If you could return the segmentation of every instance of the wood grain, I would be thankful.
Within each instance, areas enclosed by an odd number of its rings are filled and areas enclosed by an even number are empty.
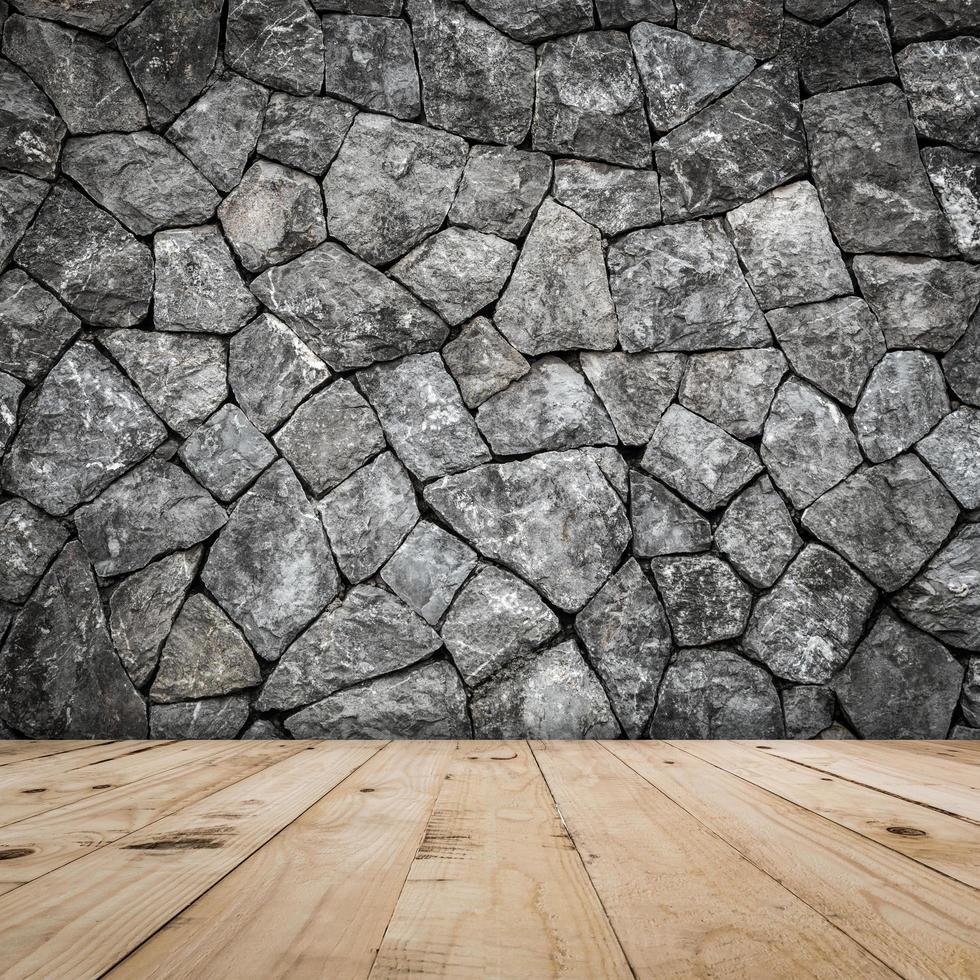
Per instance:
[[[11,763],[51,756],[86,748],[108,744],[105,740],[94,741],[88,740],[41,741],[25,740],[0,741],[0,766],[5,766]]]

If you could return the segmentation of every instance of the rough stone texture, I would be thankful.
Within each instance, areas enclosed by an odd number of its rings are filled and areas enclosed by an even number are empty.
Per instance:
[[[66,128],[47,98],[20,69],[5,59],[0,58],[0,166],[39,178],[51,178],[55,176],[57,162]]]
[[[633,552],[640,557],[651,557],[668,554],[701,552],[709,549],[711,544],[711,527],[709,521],[659,482],[636,470],[631,470],[629,476],[630,519],[633,532]]]
[[[16,429],[19,403],[25,387],[20,381],[9,375],[0,372],[0,455],[4,452]]]
[[[777,52],[782,22],[782,4],[777,0],[749,0],[733,4],[724,0],[675,0],[678,28],[695,36],[718,42],[749,53],[760,60],[769,57]]]
[[[971,657],[968,662],[963,688],[963,694],[961,704],[964,718],[970,725],[980,727],[980,657]]]
[[[554,196],[557,201],[573,210],[607,236],[613,236],[630,229],[659,224],[661,215],[658,177],[653,172],[612,166],[591,161],[559,159],[555,167]]]
[[[608,257],[611,290],[619,320],[619,337],[624,350],[704,350],[718,347],[729,348],[766,346],[771,338],[764,317],[742,273],[735,251],[717,220],[635,231],[614,243]]]
[[[17,7],[26,16],[56,20],[101,35],[112,35],[135,15],[145,4],[146,0],[100,0],[96,3],[80,3],[76,0],[18,0]]]
[[[739,739],[781,738],[784,732],[779,697],[769,675],[759,667],[745,660],[729,649],[721,647],[709,649],[680,650],[675,656],[664,676],[657,707],[650,724],[650,738],[687,739]]]
[[[0,556],[0,602],[21,603],[28,598],[32,589],[67,539],[68,533],[62,525],[23,500],[11,498],[0,503],[0,538],[5,544]]]
[[[150,737],[154,739],[227,739],[236,737],[246,722],[249,710],[248,699],[246,695],[231,695],[183,703],[152,705],[150,709]]]
[[[675,12],[673,0],[596,0],[595,4],[601,25],[605,27],[625,27],[639,21],[647,21],[657,24],[670,24],[674,22]]]
[[[5,265],[16,244],[20,240],[37,211],[48,190],[48,185],[42,181],[26,175],[0,172],[0,269]]]
[[[808,739],[813,738],[831,726],[833,721],[835,699],[833,691],[828,687],[817,685],[795,685],[782,689],[781,695],[787,738],[800,739]]]
[[[807,544],[793,561],[772,590],[757,601],[743,641],[743,647],[750,656],[766,665],[777,676],[799,683],[824,683],[848,660],[862,635],[877,594],[874,588],[837,555],[817,544]]]
[[[965,333],[942,359],[942,366],[944,374],[950,387],[957,396],[970,404],[980,406],[980,308],[978,313],[974,315]]]
[[[964,509],[973,510],[980,508],[980,410],[962,406],[942,420],[916,447],[917,452],[950,490]]]
[[[473,0],[469,5],[478,14],[503,32],[521,41],[533,42],[553,36],[591,28],[593,15],[590,0],[536,0],[524,5],[515,4],[510,0]]]
[[[574,640],[568,641],[521,662],[512,662],[478,690],[471,700],[474,733],[477,738],[499,738],[507,736],[526,738],[615,738],[621,730],[603,688],[584,660]]]
[[[927,0],[888,0],[888,4],[895,42],[900,45],[937,34],[951,33],[980,27],[980,12],[977,8],[974,0],[948,0],[942,3],[934,3]]]
[[[896,618],[890,611],[885,610],[847,664],[832,683],[843,710],[857,733],[866,739],[942,739],[947,736],[963,679],[963,668],[939,642]]]
[[[955,240],[961,254],[975,262],[980,261],[980,154],[967,153],[951,147],[931,146],[922,149],[921,156],[926,166],[929,178],[951,225]]]
[[[525,358],[508,343],[490,321],[481,316],[465,325],[456,337],[444,346],[442,351],[443,357],[468,407],[475,408],[528,372],[529,365]]]
[[[276,92],[269,100],[258,145],[259,154],[286,165],[322,177],[336,155],[357,112],[355,108],[335,99],[315,96],[298,97]]]

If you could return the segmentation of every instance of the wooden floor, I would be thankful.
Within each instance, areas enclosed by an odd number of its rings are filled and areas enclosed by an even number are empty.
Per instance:
[[[980,977],[980,743],[752,742],[4,742],[0,743],[0,977],[222,978],[565,977],[736,977],[753,978]]]

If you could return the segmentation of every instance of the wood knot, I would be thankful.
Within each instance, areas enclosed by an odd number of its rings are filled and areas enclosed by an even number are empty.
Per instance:
[[[891,826],[887,828],[888,832],[899,836],[912,837],[920,837],[927,836],[926,832],[922,830],[910,827],[900,826]]]
[[[0,861],[11,860],[27,856],[35,852],[32,848],[4,848],[0,850]]]

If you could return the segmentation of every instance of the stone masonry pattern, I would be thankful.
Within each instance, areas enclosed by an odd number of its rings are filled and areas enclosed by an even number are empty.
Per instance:
[[[962,0],[198,0],[0,0],[0,737],[980,738],[980,2]]]

